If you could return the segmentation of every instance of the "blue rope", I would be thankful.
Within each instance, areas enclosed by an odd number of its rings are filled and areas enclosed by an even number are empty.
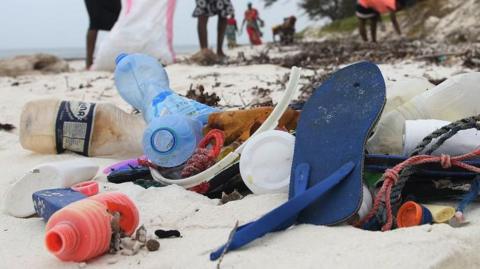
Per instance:
[[[480,189],[480,176],[477,176],[472,182],[468,193],[466,193],[464,197],[458,205],[456,211],[464,213],[464,211],[468,205],[469,205],[478,197]]]

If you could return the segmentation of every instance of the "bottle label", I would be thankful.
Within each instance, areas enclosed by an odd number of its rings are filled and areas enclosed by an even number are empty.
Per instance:
[[[166,153],[172,150],[175,145],[175,137],[171,131],[163,128],[158,130],[153,134],[151,143],[154,149],[159,152],[162,153]]]
[[[89,156],[89,151],[93,129],[96,105],[94,103],[90,103],[73,101],[62,101],[59,108],[56,121],[55,132],[57,153],[61,153],[67,150],[78,153],[85,156]]]
[[[154,108],[154,116],[157,117],[170,114],[176,114],[185,116],[200,120],[202,124],[206,124],[208,120],[208,116],[210,113],[218,111],[217,109],[210,107],[206,105],[190,99],[174,94],[170,92],[163,92],[158,95],[152,100],[152,104]]]

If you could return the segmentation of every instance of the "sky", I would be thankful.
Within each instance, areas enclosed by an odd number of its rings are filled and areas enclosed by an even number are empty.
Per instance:
[[[0,10],[0,49],[64,48],[85,48],[85,36],[88,25],[88,17],[85,6],[84,1],[80,0],[4,0],[3,4]],[[251,2],[260,11],[260,16],[266,23],[264,30],[266,40],[271,40],[271,27],[282,22],[283,18],[292,15],[296,15],[298,19],[297,24],[297,29],[301,29],[313,23],[298,7],[298,0],[280,0],[273,7],[265,8],[262,0],[232,0],[235,7],[237,21],[241,22],[247,2]],[[196,19],[191,16],[195,5],[195,0],[177,0],[174,24],[174,46],[183,45],[198,45],[198,40],[196,30]],[[209,43],[211,47],[215,42],[217,18],[213,16],[209,22]],[[245,31],[239,38],[239,43],[247,43],[247,37]],[[105,34],[101,34],[100,41]]]

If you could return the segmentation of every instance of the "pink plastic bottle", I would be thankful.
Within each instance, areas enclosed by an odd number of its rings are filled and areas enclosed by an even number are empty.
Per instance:
[[[112,234],[111,223],[112,217],[111,213],[115,212],[119,212],[121,216],[120,222],[120,226],[126,235],[131,235],[135,230],[139,222],[138,210],[132,201],[124,194],[116,192],[95,195],[88,198],[71,204],[53,214],[49,220],[46,227],[45,244],[49,251],[61,260],[66,261],[82,262],[98,256],[108,251]]]

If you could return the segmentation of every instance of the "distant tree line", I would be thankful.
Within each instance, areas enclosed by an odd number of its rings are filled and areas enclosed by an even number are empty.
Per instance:
[[[301,0],[299,6],[306,11],[310,18],[321,18],[326,17],[332,20],[336,20],[352,16],[355,12],[355,8],[356,0]],[[279,0],[264,0],[267,6],[272,5]]]

